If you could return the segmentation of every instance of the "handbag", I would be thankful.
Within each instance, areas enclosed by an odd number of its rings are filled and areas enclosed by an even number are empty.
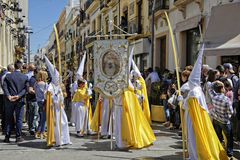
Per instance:
[[[178,104],[177,98],[178,98],[177,92],[176,92],[168,99],[168,103],[172,106],[173,109],[177,109],[176,108]]]

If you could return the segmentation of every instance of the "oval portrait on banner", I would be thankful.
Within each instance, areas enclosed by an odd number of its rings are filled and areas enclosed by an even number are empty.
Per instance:
[[[102,70],[105,75],[111,77],[113,77],[119,74],[120,70],[120,63],[121,61],[119,56],[116,52],[112,50],[108,50],[103,56],[101,60],[102,60]]]

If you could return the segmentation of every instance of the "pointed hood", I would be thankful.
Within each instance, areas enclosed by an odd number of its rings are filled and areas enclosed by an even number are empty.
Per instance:
[[[132,62],[134,50],[135,47],[134,46],[131,50],[131,52],[129,58],[129,71],[130,73]]]
[[[201,80],[201,75],[202,61],[204,49],[204,44],[203,44],[199,52],[197,60],[195,63],[194,67],[189,77],[189,85],[190,89],[193,89],[195,87],[200,86]]]
[[[136,77],[137,74],[138,77],[142,77],[140,72],[138,68],[133,59],[132,58],[132,62],[133,72],[134,70],[133,75],[134,73]]]
[[[77,81],[78,80],[83,79],[83,75],[85,62],[86,58],[86,51],[84,51],[84,54],[79,66],[78,70],[76,74]]]
[[[49,60],[46,56],[44,56],[45,60],[45,62],[46,64],[52,79],[51,82],[56,85],[59,85],[60,79],[59,73],[55,67]]]

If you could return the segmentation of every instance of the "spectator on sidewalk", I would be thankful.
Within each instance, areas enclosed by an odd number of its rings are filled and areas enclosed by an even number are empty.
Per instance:
[[[225,135],[227,139],[227,155],[230,157],[234,156],[233,155],[233,134],[231,118],[233,114],[232,102],[231,101],[228,97],[223,94],[225,94],[225,90],[223,82],[217,81],[213,83],[212,88],[209,89],[209,95],[211,96],[212,100],[212,102],[214,106],[212,114],[213,118],[213,125],[215,129],[217,135],[221,143],[222,141],[223,143],[223,139],[222,130]]]
[[[15,62],[14,66],[16,70],[12,73],[11,74],[7,74],[3,83],[3,89],[5,94],[7,98],[6,103],[6,129],[6,133],[5,137],[4,142],[9,143],[10,141],[9,139],[11,135],[11,129],[13,125],[12,122],[13,113],[15,112],[16,116],[16,142],[21,142],[25,139],[22,138],[22,123],[24,106],[24,102],[23,97],[25,96],[27,89],[27,85],[28,81],[27,76],[21,73],[22,63],[23,62],[18,61],[16,62]]]
[[[40,118],[39,123],[37,129],[37,131],[35,135],[35,138],[39,138],[41,139],[46,138],[45,130],[46,118],[45,100],[44,94],[46,93],[47,88],[48,84],[47,83],[46,84],[48,75],[46,71],[42,71],[42,70],[37,73],[36,82],[34,85],[34,88],[36,96],[36,100],[38,104],[39,110],[39,114]]]
[[[3,108],[2,115],[2,120],[1,122],[3,134],[5,135],[6,131],[6,126],[5,128],[6,124],[6,112],[5,114],[6,106],[6,97],[4,92],[3,90],[2,104],[1,102],[2,106],[2,110]],[[2,70],[1,81],[1,85],[3,88],[3,83],[5,79],[6,75],[12,73],[14,70],[14,66],[11,64],[10,63],[7,67],[7,70],[5,69]],[[12,120],[14,124],[14,120],[12,116]]]
[[[30,65],[29,66],[30,72],[28,73],[31,73],[31,70],[35,68],[34,73],[31,78],[30,76],[29,83],[29,85],[27,97],[28,109],[28,121],[29,133],[32,135],[34,135],[36,130],[37,130],[38,117],[38,106],[36,98],[35,90],[34,89],[34,85],[36,82],[36,78],[37,70],[36,70],[34,65],[32,64]]]
[[[149,92],[149,87],[150,89],[150,93],[148,93],[150,106],[152,104],[157,104],[158,102],[159,100],[160,102],[159,96],[161,96],[156,93],[156,89],[158,85],[158,82],[160,82],[160,79],[158,73],[151,68],[149,68],[148,71],[149,74],[145,80],[145,81],[148,86],[147,87]]]

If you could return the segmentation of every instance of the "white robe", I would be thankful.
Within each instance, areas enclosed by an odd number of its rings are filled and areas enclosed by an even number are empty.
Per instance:
[[[76,114],[75,107],[76,105],[73,101],[71,104],[71,121],[70,119],[71,123],[75,123],[75,112]],[[76,81],[72,84],[71,85],[71,91],[70,89],[71,92],[72,97],[76,91],[78,86],[77,87],[77,82]]]
[[[188,99],[192,97],[194,97],[198,99],[199,103],[203,109],[207,111],[208,113],[208,109],[206,105],[205,96],[202,91],[201,87],[196,87],[191,90],[190,91],[187,98],[186,99],[183,106],[186,111],[185,112],[185,119],[187,123],[188,139],[188,145],[189,159],[193,160],[197,160],[198,159],[197,152],[196,144],[196,140],[193,127],[192,124],[192,120],[189,114],[188,107],[189,107],[187,103]]]
[[[111,133],[110,126],[111,126],[109,122],[110,120],[111,122],[110,117],[111,112],[110,114],[109,101],[109,99],[105,98],[104,98],[103,102],[102,113],[101,129],[101,135],[103,136],[112,134]]]
[[[120,148],[125,148],[127,147],[127,143],[122,140],[122,109],[123,111],[122,106],[122,98],[123,97],[119,96],[115,98],[114,99],[113,104],[114,108],[113,113],[114,111],[114,133],[117,147]]]
[[[71,106],[73,107],[72,111],[74,112],[73,115],[73,121],[75,124],[75,129],[77,132],[80,131],[84,131],[85,134],[89,133],[87,132],[92,132],[92,130],[90,129],[89,114],[89,108],[86,107],[84,102],[72,102],[73,105]],[[73,85],[74,93],[77,91],[78,87],[76,83]],[[89,97],[92,93],[91,89],[89,88],[87,89]],[[87,81],[85,81],[86,86],[87,85]]]
[[[56,124],[54,129],[54,133],[56,142],[56,146],[64,145],[67,144],[71,144],[69,131],[68,122],[68,121],[64,108],[63,109],[60,105],[60,103],[64,104],[63,101],[64,100],[62,92],[60,87],[55,85],[51,83],[50,83],[48,87],[48,91],[49,91],[52,93],[53,103],[55,114],[55,120]],[[60,121],[60,109],[61,111],[61,124]],[[60,132],[60,126],[61,128],[61,133]],[[60,133],[61,135],[60,137]]]
[[[56,146],[67,144],[71,144],[69,132],[68,121],[66,114],[63,108],[61,108],[62,113],[61,114],[62,114],[61,119],[62,117],[61,121],[61,125],[58,123],[60,123],[60,107],[57,105],[55,105],[55,115],[56,123],[55,130],[54,135],[55,133]],[[60,125],[62,128],[61,138],[60,135]]]
[[[75,105],[75,121],[74,119],[75,125],[75,129],[77,132],[80,131],[84,131],[86,134],[89,127],[88,114],[88,109],[83,102],[76,102],[74,103]]]

